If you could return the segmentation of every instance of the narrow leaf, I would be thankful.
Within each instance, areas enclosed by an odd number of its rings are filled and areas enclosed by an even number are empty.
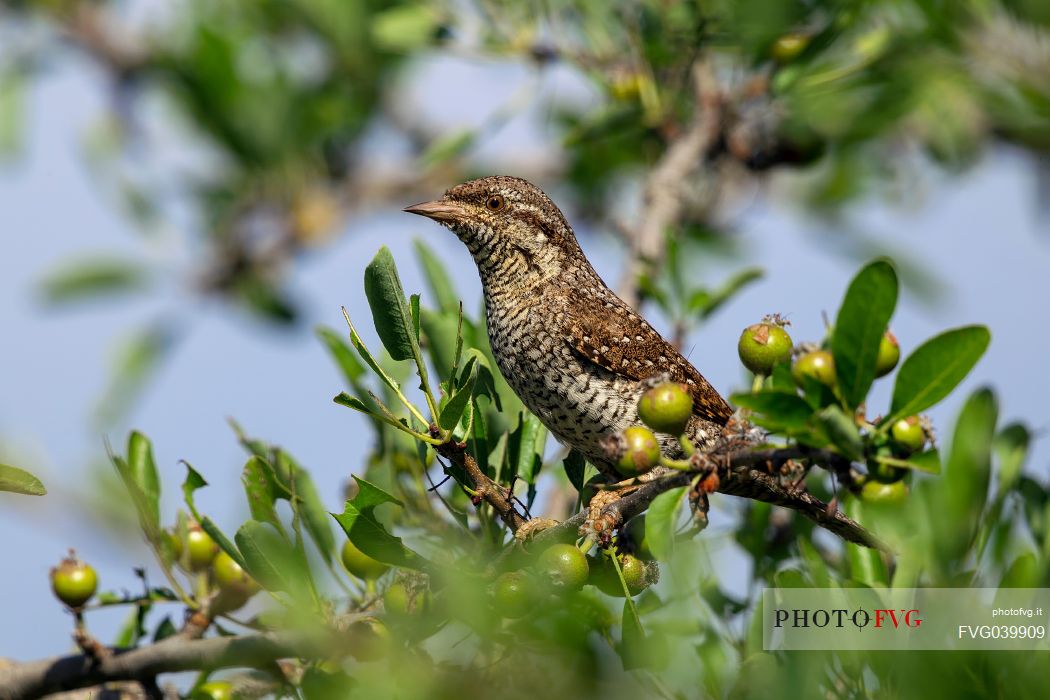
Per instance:
[[[151,443],[143,434],[134,430],[129,437],[127,451],[128,474],[143,495],[143,506],[151,524],[159,530],[160,522],[159,508],[160,488],[160,482],[153,456]]]
[[[265,460],[253,455],[246,463],[242,471],[241,479],[245,492],[250,512],[253,519],[263,522],[268,522],[279,527],[279,520],[274,505],[277,498],[277,488],[271,466]]]
[[[779,391],[761,391],[763,392],[733,394],[729,399],[739,407],[749,409],[767,418],[774,423],[786,427],[803,427],[813,414],[813,408],[803,399],[795,393]]]
[[[446,314],[458,314],[459,300],[453,284],[445,269],[431,248],[418,238],[414,243],[415,252],[431,295],[439,310]]]
[[[831,343],[837,377],[843,398],[851,409],[863,402],[874,379],[879,345],[895,307],[898,293],[898,280],[893,268],[887,261],[879,260],[869,264],[860,271],[850,284],[836,319]]]
[[[646,537],[653,555],[657,560],[666,562],[672,560],[675,547],[675,535],[677,515],[681,504],[687,491],[685,486],[669,490],[657,496],[646,512],[645,519],[645,527]]]
[[[40,286],[40,294],[47,303],[53,304],[84,300],[124,293],[143,288],[148,280],[145,267],[140,263],[134,261],[114,258],[79,261],[54,271],[43,280]]]
[[[457,390],[446,403],[440,412],[438,423],[440,427],[446,430],[451,430],[458,424],[472,396],[477,374],[472,372],[465,385]]]
[[[387,247],[383,245],[366,269],[364,286],[377,333],[392,358],[401,361],[414,358],[413,347],[415,340],[412,330],[413,325],[410,313],[392,255]]]

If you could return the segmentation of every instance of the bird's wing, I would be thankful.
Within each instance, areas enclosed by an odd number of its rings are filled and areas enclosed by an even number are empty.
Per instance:
[[[642,318],[616,297],[604,299],[574,290],[561,298],[560,308],[563,332],[569,345],[585,359],[608,371],[639,381],[663,374],[688,386],[693,399],[693,412],[704,419],[724,425],[732,414],[732,409],[696,368]]]

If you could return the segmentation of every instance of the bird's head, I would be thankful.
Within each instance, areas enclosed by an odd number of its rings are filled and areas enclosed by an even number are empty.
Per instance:
[[[466,182],[450,189],[439,199],[406,207],[404,211],[431,218],[452,230],[467,246],[484,278],[495,272],[521,279],[522,275],[547,278],[560,273],[569,262],[583,257],[571,228],[560,210],[542,190],[525,180],[508,176],[491,176]]]

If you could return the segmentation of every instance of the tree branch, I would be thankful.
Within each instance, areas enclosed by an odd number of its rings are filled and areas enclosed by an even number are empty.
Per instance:
[[[146,647],[134,649],[114,649],[112,654],[101,660],[84,654],[40,660],[0,669],[0,700],[26,700],[53,693],[83,688],[116,681],[152,682],[158,674],[191,670],[212,670],[221,668],[263,665],[279,659],[304,655],[313,647],[302,634],[267,633],[256,635],[211,638],[200,640],[172,637]]]
[[[721,130],[723,95],[712,68],[707,59],[699,59],[692,67],[696,103],[692,120],[686,129],[672,141],[646,179],[644,194],[644,208],[637,228],[627,233],[630,247],[619,286],[619,294],[631,306],[638,305],[638,279],[644,273],[658,266],[664,257],[666,230],[680,220],[684,210],[683,188],[692,172],[702,165],[707,153],[716,145]]]
[[[790,488],[782,485],[770,473],[789,460],[805,458],[828,466],[838,475],[849,469],[849,461],[842,456],[826,450],[816,450],[800,446],[761,450],[739,450],[722,455],[710,455],[718,464],[714,471],[719,476],[718,492],[752,499],[796,510],[826,529],[848,541],[890,553],[888,545],[837,509],[831,507],[802,488]],[[576,537],[580,528],[586,526],[599,532],[610,532],[635,516],[644,512],[658,495],[674,488],[689,485],[695,477],[706,475],[710,471],[704,468],[687,471],[674,471],[651,481],[607,505],[596,515],[584,510],[559,525],[542,531],[535,536],[535,542],[558,541]]]
[[[473,486],[475,505],[483,501],[489,504],[513,533],[527,521],[515,508],[513,492],[489,478],[481,469],[474,458],[466,450],[465,445],[449,442],[435,447],[437,452],[465,471]]]

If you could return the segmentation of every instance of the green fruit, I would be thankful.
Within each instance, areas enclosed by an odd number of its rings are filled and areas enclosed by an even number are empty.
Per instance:
[[[212,568],[215,580],[218,586],[224,590],[250,597],[260,590],[259,584],[247,574],[239,564],[228,554],[224,551],[219,551],[212,563]]]
[[[767,321],[747,327],[741,335],[738,344],[738,354],[743,364],[752,372],[759,375],[768,375],[777,363],[788,361],[794,345],[788,333],[779,325]]]
[[[541,553],[537,562],[537,570],[543,579],[547,581],[555,588],[561,590],[575,590],[581,588],[587,581],[589,569],[587,558],[579,548],[570,544],[556,544],[549,547]]]
[[[51,569],[50,576],[52,589],[57,598],[68,607],[76,609],[82,607],[94,594],[97,588],[98,581],[96,572],[91,566],[78,559],[71,550],[70,555],[61,561],[58,567]]]
[[[363,662],[375,661],[387,655],[391,646],[391,636],[387,627],[380,620],[373,618],[367,618],[351,625],[348,631],[349,635],[348,649],[350,654],[356,659]]]
[[[174,561],[176,562],[180,561],[184,551],[184,543],[183,541],[174,530],[165,530],[165,536],[168,540]]]
[[[430,608],[430,591],[424,587],[410,589],[403,581],[396,581],[388,587],[383,596],[385,611],[393,616],[404,617],[416,615]]]
[[[232,685],[226,681],[210,681],[197,687],[191,694],[191,700],[231,700],[233,696],[232,689]]]
[[[917,416],[912,415],[896,421],[891,427],[891,436],[896,443],[910,452],[915,452],[919,451],[924,447],[926,440],[925,432]]]
[[[632,426],[623,431],[624,451],[617,464],[617,469],[621,474],[630,475],[646,472],[658,464],[661,455],[659,443],[651,430],[641,426]]]
[[[496,579],[493,589],[493,599],[497,611],[502,617],[510,619],[519,619],[530,613],[534,608],[537,596],[533,584],[523,572],[506,572]]]
[[[639,418],[652,430],[677,436],[683,433],[688,422],[692,415],[693,401],[686,386],[678,383],[667,382],[645,391],[638,404]]]
[[[860,496],[862,500],[868,503],[884,505],[898,505],[903,503],[906,499],[908,492],[907,486],[901,481],[886,483],[876,480],[868,480],[862,487]]]
[[[187,533],[186,549],[187,555],[187,563],[191,571],[202,571],[210,566],[220,549],[208,534],[196,524],[192,524]]]
[[[624,597],[624,590],[614,565],[610,558],[606,556],[601,556],[602,561],[592,568],[590,572],[589,582],[594,585],[605,594],[616,597]],[[649,586],[647,578],[646,564],[636,556],[629,554],[619,555],[619,561],[623,576],[631,596],[635,596]]]
[[[344,543],[341,554],[342,563],[349,573],[364,580],[375,580],[389,569],[389,565],[378,561],[361,551],[349,539]]]
[[[898,341],[892,332],[886,331],[880,341],[876,363],[876,377],[881,377],[892,371],[897,364],[900,358],[900,349]]]
[[[874,479],[884,483],[892,483],[901,480],[907,473],[907,469],[872,460],[869,464],[868,469],[870,475]]]
[[[640,558],[648,560],[654,559],[646,536],[645,515],[643,514],[631,519],[626,525],[622,533],[626,539],[628,550]]]
[[[808,36],[800,33],[788,33],[778,38],[771,47],[770,52],[773,59],[780,63],[786,63],[791,61],[802,53],[808,47],[810,40]]]
[[[792,375],[798,385],[804,387],[804,378],[808,377],[830,388],[835,385],[836,379],[834,360],[830,352],[823,350],[818,350],[807,353],[796,360],[792,368]]]

